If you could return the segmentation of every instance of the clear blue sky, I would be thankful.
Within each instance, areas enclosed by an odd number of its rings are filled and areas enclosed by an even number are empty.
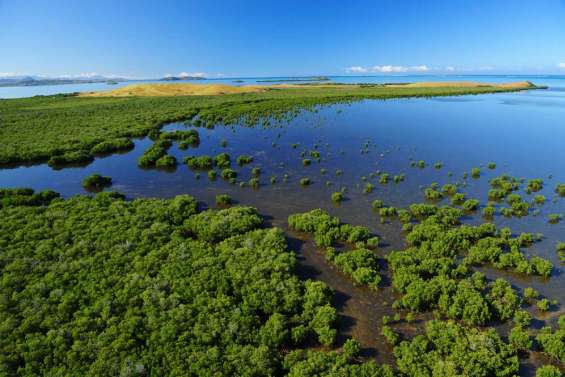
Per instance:
[[[320,0],[284,1],[222,1],[68,0],[0,0],[0,72],[17,74],[74,75],[91,72],[142,78],[159,77],[170,74],[203,72],[208,75],[247,76],[295,75],[364,73],[565,73],[565,0],[495,1],[448,0],[442,1],[324,1]]]

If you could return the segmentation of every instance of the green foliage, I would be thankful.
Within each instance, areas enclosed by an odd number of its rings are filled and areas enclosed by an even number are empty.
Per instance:
[[[549,214],[548,217],[548,222],[551,224],[556,224],[560,222],[562,220],[563,216],[562,214]]]
[[[229,154],[225,153],[220,153],[214,157],[214,162],[217,167],[223,169],[229,168],[231,165],[231,159]]]
[[[424,194],[426,199],[432,201],[438,201],[442,199],[443,197],[442,193],[441,192],[429,187],[424,190]]]
[[[482,212],[483,216],[487,218],[493,218],[496,212],[496,208],[492,206],[487,206],[483,208]]]
[[[546,365],[539,367],[536,371],[536,376],[534,377],[562,377],[562,374],[560,370],[556,367],[552,365]]]
[[[221,171],[221,176],[222,178],[227,180],[236,178],[237,177],[237,173],[236,171],[229,168],[226,168]]]
[[[466,328],[452,321],[445,322],[434,320],[427,323],[425,335],[418,335],[409,341],[404,341],[394,348],[394,352],[398,369],[405,376],[488,376],[511,377],[517,374],[519,367],[518,355],[513,347],[503,342],[494,329],[483,331],[473,328]]]
[[[543,298],[536,303],[536,307],[541,311],[548,311],[550,307],[550,302],[547,298]]]
[[[112,182],[112,178],[107,176],[102,176],[98,174],[93,174],[83,179],[82,184],[83,187],[87,189],[99,190],[104,188],[105,187],[111,186]]]
[[[301,178],[299,182],[301,186],[307,186],[311,184],[311,182],[310,178],[306,177],[305,178]]]
[[[442,186],[441,191],[444,194],[448,196],[451,196],[457,193],[457,186],[454,184],[446,184]]]
[[[558,184],[555,189],[555,192],[561,197],[565,197],[565,184]]]
[[[111,139],[97,144],[92,147],[91,152],[93,154],[108,154],[120,151],[125,151],[130,150],[134,148],[134,143],[128,138],[117,138],[115,139]]]
[[[375,212],[376,211],[384,206],[384,201],[379,199],[375,199],[372,203],[372,208]]]
[[[528,181],[527,186],[527,190],[530,192],[536,192],[540,191],[543,187],[543,180],[541,179],[532,179]]]
[[[232,198],[227,194],[219,194],[221,195],[217,195],[215,199],[217,205],[230,205],[232,202]]]
[[[315,350],[297,350],[289,353],[284,357],[283,365],[287,376],[292,377],[326,377],[349,376],[393,377],[395,375],[391,368],[385,365],[381,367],[376,364],[374,360],[361,363],[357,363],[353,360],[349,351],[351,347],[349,345],[346,350],[345,345],[343,352],[332,351],[326,352]],[[347,340],[345,344],[351,344]]]
[[[532,348],[532,340],[529,335],[529,334],[523,327],[519,326],[515,326],[510,331],[508,339],[510,344],[517,350],[524,350],[522,351],[528,350]]]
[[[554,358],[562,362],[565,362],[565,328],[562,327],[557,329],[554,331],[548,326],[542,328],[535,338],[537,342],[542,351],[548,354]]]
[[[249,164],[253,162],[253,157],[246,155],[241,155],[237,157],[236,161],[239,166],[243,166]]]
[[[370,183],[366,183],[366,184],[363,190],[363,193],[367,194],[372,192],[374,190],[374,186]]]
[[[309,166],[311,164],[311,160],[309,159],[303,159],[302,162],[303,166]]]
[[[82,197],[52,201],[50,205],[8,207],[0,210],[0,258],[1,326],[2,375],[82,375],[115,376],[134,370],[147,375],[274,375],[281,367],[282,355],[279,350],[316,339],[329,346],[335,337],[335,309],[330,306],[331,292],[322,282],[301,282],[294,272],[296,262],[294,254],[287,252],[284,233],[276,228],[260,229],[262,222],[254,209],[243,207],[197,213],[196,201],[187,195],[168,200],[142,199],[126,202],[115,193],[102,193],[92,198]]]
[[[168,149],[171,147],[171,142],[167,140],[161,140],[156,142],[146,150],[144,152],[142,156],[138,160],[138,165],[145,168],[154,167],[159,159],[167,154]]]
[[[40,192],[36,192],[32,189],[28,188],[15,188],[11,189],[0,189],[0,209],[9,207],[22,206],[41,206],[50,204],[54,199],[59,198],[60,195],[51,190],[47,190]]]
[[[497,167],[496,163],[492,162],[490,162],[487,164],[487,168],[491,170],[492,170],[496,169],[496,165]]]
[[[469,199],[462,203],[462,208],[466,211],[473,211],[477,209],[479,205],[479,201],[475,199]]]
[[[377,289],[381,279],[378,273],[378,260],[373,252],[364,248],[359,248],[348,251],[337,251],[330,247],[337,242],[345,242],[351,244],[365,244],[371,239],[371,243],[378,243],[378,239],[371,238],[369,230],[365,227],[342,224],[338,218],[330,216],[326,211],[320,209],[316,209],[309,212],[289,216],[288,221],[290,227],[298,231],[313,233],[316,245],[322,247],[329,247],[325,254],[326,258],[340,270],[350,276],[354,282],[361,285],[365,285],[373,289]]]
[[[176,166],[177,165],[177,161],[175,157],[167,154],[159,158],[155,163],[155,167],[160,168],[171,168]]]
[[[480,169],[476,167],[474,167],[473,169],[472,167],[471,174],[472,178],[477,179],[480,177],[481,173]]]
[[[332,202],[337,203],[341,202],[344,198],[344,196],[342,192],[333,192],[331,196],[331,198]]]
[[[214,168],[214,160],[211,156],[205,155],[200,156],[189,156],[185,157],[183,161],[190,169],[199,170],[208,170]]]
[[[456,205],[461,205],[466,199],[466,195],[463,193],[456,193],[452,195],[451,200],[451,204]]]
[[[394,331],[390,326],[384,325],[383,327],[382,325],[381,333],[385,338],[389,344],[393,345],[393,346],[398,344],[400,340],[400,338],[399,334]]]
[[[395,306],[415,311],[437,310],[447,318],[460,319],[470,324],[484,324],[494,320],[505,321],[512,318],[515,312],[520,306],[520,298],[507,281],[501,279],[488,283],[480,273],[472,273],[471,266],[490,262],[495,268],[514,269],[519,272],[544,276],[549,276],[553,267],[550,262],[536,256],[528,260],[520,251],[520,246],[529,242],[532,237],[511,238],[506,231],[497,232],[496,227],[488,223],[477,226],[460,225],[458,219],[462,215],[461,211],[448,207],[439,207],[431,205],[411,205],[410,210],[421,222],[413,227],[406,237],[408,248],[404,250],[391,252],[388,256],[389,267],[392,271],[392,284],[401,295]]]

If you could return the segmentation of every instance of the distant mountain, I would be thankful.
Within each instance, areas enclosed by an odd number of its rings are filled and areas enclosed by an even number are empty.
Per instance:
[[[127,79],[121,78],[109,78],[97,75],[96,76],[68,78],[64,77],[59,78],[55,77],[25,76],[20,76],[0,77],[0,87],[15,86],[31,86],[52,85],[75,84],[90,83],[107,82],[111,82],[113,83],[121,81],[128,81]]]

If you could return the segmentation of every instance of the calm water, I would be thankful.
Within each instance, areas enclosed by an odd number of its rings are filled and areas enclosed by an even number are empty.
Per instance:
[[[378,76],[328,76],[331,82],[344,83],[392,83],[435,81],[473,81],[495,83],[522,81],[528,80],[540,85],[544,85],[565,90],[565,76],[547,75],[532,76],[528,75],[380,75]],[[136,80],[138,81],[120,82],[112,86],[105,83],[70,84],[58,85],[11,87],[0,87],[0,98],[20,98],[41,95],[51,95],[55,94],[111,90],[128,85],[144,83],[171,83],[170,81],[148,80]],[[288,77],[264,77],[260,78],[227,78],[209,79],[202,81],[194,81],[198,83],[223,83],[233,85],[271,85],[279,83],[292,83]]]
[[[555,252],[556,241],[565,241],[565,221],[555,225],[547,224],[548,213],[565,213],[565,199],[558,198],[553,191],[557,183],[565,183],[565,90],[554,86],[548,90],[503,94],[427,99],[410,99],[379,101],[363,101],[352,104],[325,107],[314,113],[305,112],[287,124],[267,129],[237,126],[200,129],[201,145],[181,152],[175,145],[170,151],[181,162],[184,156],[229,152],[235,165],[235,158],[242,153],[252,155],[255,161],[248,166],[235,168],[239,173],[238,181],[250,179],[251,167],[261,167],[261,187],[257,190],[230,184],[220,179],[211,182],[204,171],[200,177],[181,163],[175,171],[143,170],[137,167],[136,160],[152,142],[147,139],[137,140],[135,149],[129,153],[97,159],[87,167],[53,170],[46,165],[0,170],[0,187],[31,187],[39,190],[52,189],[68,196],[83,192],[81,179],[93,173],[112,176],[115,189],[131,197],[169,197],[184,193],[192,194],[204,204],[213,208],[215,195],[226,192],[241,204],[256,206],[274,225],[285,227],[288,214],[320,207],[350,223],[365,225],[384,238],[385,247],[379,253],[385,254],[392,249],[404,247],[398,222],[382,224],[370,206],[374,199],[383,199],[387,205],[402,207],[425,200],[421,189],[432,183],[464,183],[463,191],[471,198],[480,199],[482,206],[487,202],[488,180],[503,173],[518,177],[543,179],[546,187],[541,191],[548,199],[538,215],[508,219],[497,215],[494,221],[498,226],[510,226],[514,232],[542,232],[545,239],[525,251],[529,255],[539,255],[551,260],[556,267],[551,279],[545,280],[484,269],[490,277],[504,276],[518,288],[532,286],[563,304],[565,300],[563,269]],[[328,266],[309,240],[298,234],[291,233],[291,247],[297,250],[300,261],[299,272],[305,277],[315,277],[325,281],[336,289],[336,303],[340,309],[342,330],[358,339],[381,361],[391,361],[390,350],[377,335],[382,314],[393,314],[390,305],[395,295],[388,286],[376,293],[355,286]],[[406,175],[405,182],[382,185],[369,174],[377,171]],[[304,168],[300,153],[316,149],[321,153],[321,161]],[[331,204],[330,193],[347,188],[347,200],[339,205]],[[462,177],[474,167],[482,167],[480,179]],[[376,187],[371,194],[363,194],[363,176]],[[424,160],[429,164],[424,170],[409,166],[412,160]],[[311,177],[313,185],[302,188],[298,183],[302,177]],[[184,123],[166,125],[165,130],[185,129]],[[491,161],[497,164],[496,170],[487,170],[486,164]],[[444,162],[443,169],[433,169],[434,162]],[[545,315],[551,321],[558,314],[558,310]],[[278,182],[273,185],[269,183],[270,176],[276,176]],[[466,220],[472,223],[481,221],[480,216]],[[289,174],[288,182],[282,182],[283,174]],[[336,176],[335,169],[342,169],[343,175]],[[368,153],[361,153],[368,141]],[[222,139],[227,141],[227,147],[220,146]],[[529,201],[534,197],[522,192]]]

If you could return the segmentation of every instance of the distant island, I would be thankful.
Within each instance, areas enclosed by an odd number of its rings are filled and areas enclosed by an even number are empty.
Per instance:
[[[109,78],[101,76],[98,76],[86,78],[48,78],[29,76],[17,76],[13,77],[0,77],[0,87],[32,86],[56,85],[75,84],[98,83],[102,83],[115,84],[119,82],[128,81],[127,79],[121,78]]]
[[[161,81],[178,81],[197,80],[203,80],[207,79],[205,77],[197,76],[167,76],[163,78],[162,77]]]
[[[330,78],[326,76],[314,76],[310,77],[294,77],[275,79],[276,78],[270,79],[258,80],[255,82],[309,82],[316,81],[314,82],[321,81],[330,81]]]

